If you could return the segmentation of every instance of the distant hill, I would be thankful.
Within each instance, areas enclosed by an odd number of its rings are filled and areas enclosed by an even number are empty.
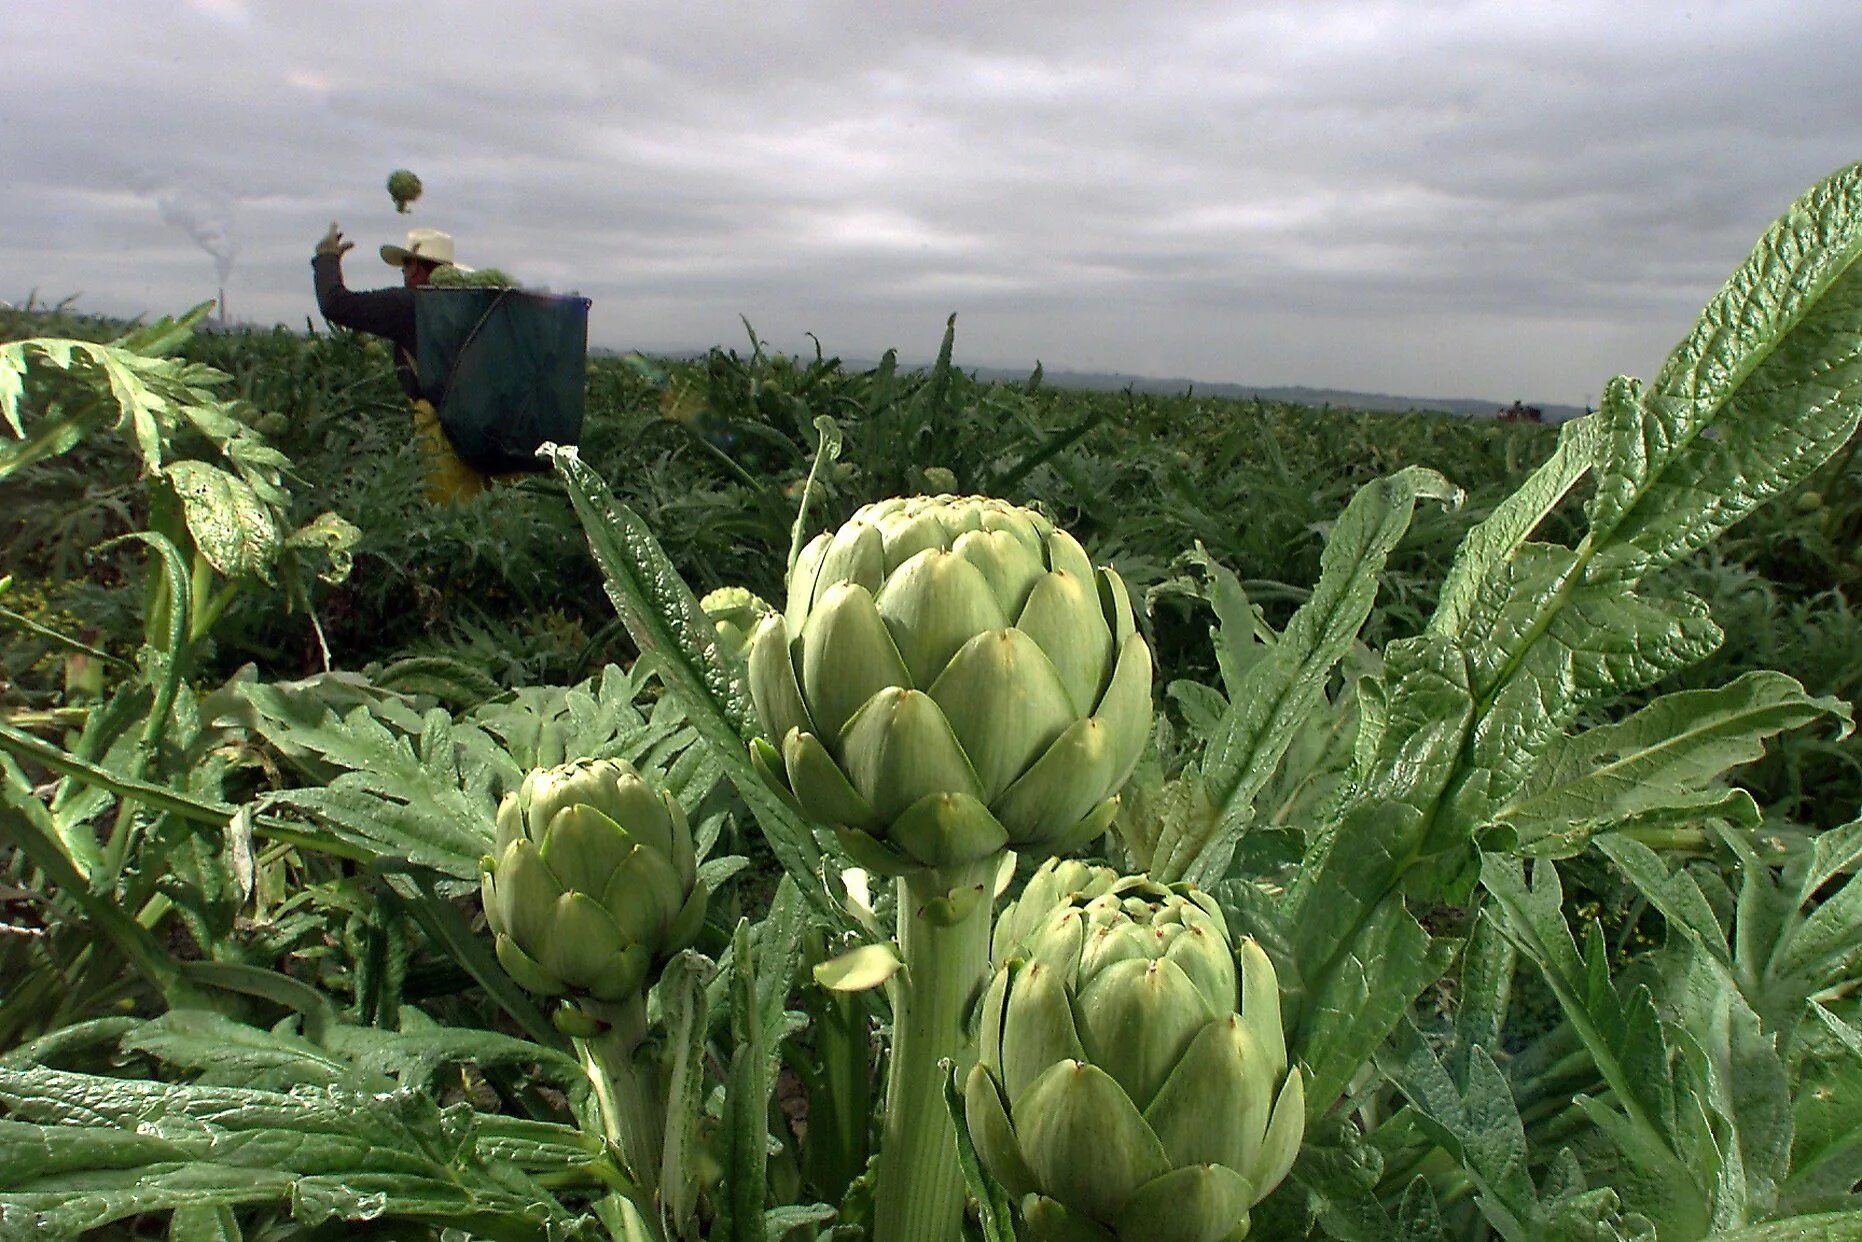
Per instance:
[[[1336,406],[1341,408],[1403,412],[1442,412],[1475,417],[1490,417],[1511,402],[1466,398],[1415,397],[1300,386],[1263,387],[1236,383],[1195,381],[1183,378],[1163,378],[1116,373],[1047,370],[1042,383],[1053,388],[1121,391],[1129,386],[1138,393],[1179,394],[1192,389],[1196,394],[1217,397],[1282,401],[1315,407]],[[1527,401],[1541,410],[1546,422],[1553,423],[1584,414],[1583,407]],[[974,368],[979,379],[1025,381],[1032,369]]]
[[[1289,402],[1308,406],[1396,412],[1440,412],[1471,417],[1492,417],[1514,399],[1417,397],[1300,386],[1263,387],[1229,382],[1210,382],[1130,374],[1049,369],[1043,372],[1043,384],[1050,388],[1095,391],[1122,391],[1130,386],[1135,392],[1173,395],[1191,391],[1204,396]],[[963,365],[959,360],[958,367],[984,381],[1026,382],[1033,369]],[[1526,401],[1540,410],[1546,423],[1557,423],[1586,413],[1581,407],[1552,403]],[[843,366],[854,371],[872,369],[878,361],[843,358]],[[703,358],[705,350],[679,353],[660,353],[655,356],[674,359]],[[901,368],[923,369],[930,363],[901,361]],[[596,346],[590,354],[609,355],[620,352]]]

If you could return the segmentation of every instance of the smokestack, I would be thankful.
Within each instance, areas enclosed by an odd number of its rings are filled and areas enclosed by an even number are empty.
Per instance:
[[[223,323],[225,318],[223,289],[230,276],[238,249],[233,230],[233,202],[228,196],[202,187],[183,185],[171,180],[159,180],[153,176],[136,177],[137,189],[153,198],[163,220],[187,233],[196,244],[213,258],[218,285],[222,292],[220,303]]]

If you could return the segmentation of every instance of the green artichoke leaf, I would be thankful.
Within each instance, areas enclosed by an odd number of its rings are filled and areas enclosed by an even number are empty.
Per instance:
[[[1094,567],[1090,558],[1075,537],[1068,532],[1057,528],[1051,528],[1045,537],[1044,548],[1049,572],[1065,572],[1087,581],[1094,581]]]
[[[1258,942],[1250,936],[1243,939],[1237,949],[1241,987],[1241,1014],[1268,1062],[1278,1070],[1287,1064],[1278,978],[1271,960]]]
[[[1170,961],[1130,959],[1114,963],[1091,977],[1079,993],[1075,1012],[1081,1016],[1080,1036],[1089,1060],[1109,1074],[1140,1109],[1149,1104],[1200,1032],[1220,1018],[1183,970]]]
[[[900,521],[887,521],[880,532],[883,549],[883,562],[885,573],[894,573],[914,557],[926,551],[945,549],[952,541],[947,522],[952,517],[965,523],[974,515],[957,510],[927,508]]]
[[[1174,1165],[1219,1164],[1234,1170],[1250,1171],[1260,1153],[1273,1101],[1273,1085],[1281,1067],[1265,1057],[1249,1029],[1233,1014],[1226,1020],[1204,1026],[1144,1110],[1144,1119],[1158,1137]]]
[[[558,995],[566,990],[561,980],[548,972],[525,952],[507,935],[500,934],[495,937],[494,950],[500,965],[521,988],[544,997]]]
[[[985,801],[996,799],[1079,718],[1065,684],[1035,640],[1016,628],[981,631],[962,646],[927,690],[945,715],[983,785]]]
[[[1091,714],[1111,730],[1113,750],[1116,756],[1116,784],[1123,785],[1140,759],[1151,730],[1152,718],[1151,686],[1153,667],[1150,649],[1141,636],[1134,634],[1127,637],[1121,645],[1111,678]]]
[[[1003,530],[980,530],[963,533],[952,545],[952,552],[975,567],[988,583],[990,593],[1008,617],[1020,614],[1033,587],[1047,572],[1040,551]]]
[[[1012,1108],[1032,1089],[1032,1084],[1058,1062],[1086,1060],[1065,972],[1042,961],[1018,965],[1010,976],[1001,1013],[999,1055],[996,1047],[984,1047],[985,1064],[999,1056],[998,1068]]]
[[[935,700],[924,692],[893,687],[874,695],[847,724],[837,748],[850,784],[871,804],[880,819],[889,823],[927,794],[956,791],[980,799],[982,785]]]
[[[838,739],[853,716],[879,693],[889,688],[913,686],[907,665],[871,594],[859,583],[832,586],[804,624],[801,663],[801,684],[808,712],[824,739]]]
[[[1011,1119],[1029,1168],[1045,1193],[1067,1207],[1100,1221],[1112,1221],[1138,1188],[1171,1170],[1165,1151],[1124,1091],[1105,1071],[1089,1063],[1065,1059],[1051,1066],[1011,1105]]]
[[[803,697],[795,667],[796,645],[791,639],[789,626],[779,615],[771,614],[758,624],[748,642],[746,661],[748,683],[757,713],[772,738],[779,740],[793,728],[815,733],[816,727]]]
[[[988,579],[970,562],[939,547],[919,552],[887,577],[874,602],[911,674],[908,685],[929,687],[964,644],[977,634],[1006,627],[1011,620],[992,595]]]
[[[663,856],[636,846],[615,869],[605,888],[599,892],[599,904],[624,938],[652,946],[671,945],[668,932],[689,895],[682,887],[671,862]]]
[[[1014,626],[1034,639],[1056,668],[1070,696],[1076,717],[1091,714],[1105,687],[1114,654],[1112,633],[1106,622],[1098,592],[1096,576],[1090,570],[1083,576],[1064,571],[1051,572],[1036,583]]]
[[[1024,1221],[1024,1231],[1030,1242],[1121,1242],[1115,1234],[1084,1217],[1070,1211],[1054,1200],[1038,1194],[1030,1194],[1021,1204]]]
[[[1222,1242],[1245,1235],[1249,1210],[1258,1195],[1247,1179],[1233,1169],[1210,1163],[1177,1168],[1138,1189],[1117,1216],[1116,1231],[1119,1239],[1144,1239],[1148,1242]]]
[[[837,839],[845,853],[862,868],[876,874],[896,878],[922,868],[922,864],[898,851],[890,848],[868,833],[855,828],[840,827],[835,830]]]
[[[962,793],[935,793],[926,795],[904,811],[890,826],[889,841],[906,855],[928,866],[936,868],[954,867],[984,859],[1005,849],[1010,842],[1005,828],[979,799]]]
[[[815,735],[792,729],[784,739],[782,756],[788,787],[806,814],[824,823],[866,828],[876,826],[879,820],[872,807],[848,781],[846,776]]]
[[[625,859],[639,847],[628,830],[593,806],[581,804],[562,808],[552,820],[537,842],[537,853],[562,889],[600,894]]]
[[[1075,722],[992,806],[1017,844],[1044,844],[1063,835],[1110,795],[1117,777],[1120,756],[1115,752],[1113,730],[1094,717]]]
[[[1009,1195],[1017,1199],[1034,1192],[1035,1180],[1020,1152],[999,1085],[983,1064],[972,1067],[965,1084],[964,1100],[966,1125],[991,1174]]]
[[[1304,1134],[1305,1118],[1304,1076],[1296,1065],[1290,1070],[1277,1098],[1256,1165],[1249,1170],[1253,1183],[1263,1195],[1275,1187],[1286,1177],[1298,1155]]]
[[[549,912],[564,891],[539,856],[536,846],[525,839],[513,842],[495,864],[496,881],[489,895],[496,901],[487,911],[495,926],[502,928],[526,945],[536,946],[550,934]]]

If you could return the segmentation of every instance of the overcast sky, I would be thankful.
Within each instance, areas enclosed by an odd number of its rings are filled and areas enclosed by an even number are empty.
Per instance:
[[[0,7],[0,166],[6,173],[0,299],[79,297],[94,312],[173,312],[215,293],[219,250],[234,318],[301,325],[314,311],[307,258],[331,218],[359,245],[346,262],[352,288],[396,281],[374,251],[419,224],[455,233],[461,260],[594,299],[593,343],[654,351],[743,344],[740,314],[776,349],[808,349],[807,331],[843,357],[929,359],[953,310],[960,364],[1105,370],[1219,381],[1585,403],[1618,371],[1647,376],[1762,230],[1807,186],[1862,154],[1862,3],[1150,3],[515,3],[373,4],[295,0],[6,0]],[[428,187],[411,216],[396,216],[382,182],[405,165]]]

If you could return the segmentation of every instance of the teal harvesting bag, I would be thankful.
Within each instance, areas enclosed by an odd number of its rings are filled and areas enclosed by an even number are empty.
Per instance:
[[[571,445],[578,440],[584,415],[589,299],[526,292],[515,288],[420,289],[415,302],[419,384],[438,412],[441,425],[459,456],[477,469],[492,474],[547,469],[534,453],[545,441]]]

